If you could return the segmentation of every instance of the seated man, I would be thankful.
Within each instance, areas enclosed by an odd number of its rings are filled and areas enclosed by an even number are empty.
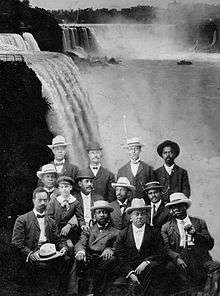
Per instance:
[[[166,295],[159,285],[163,284],[161,280],[162,276],[159,264],[161,260],[160,255],[163,251],[162,243],[160,236],[155,235],[154,231],[147,223],[147,211],[151,207],[146,205],[143,199],[134,198],[132,201],[131,206],[127,208],[126,212],[130,215],[131,224],[120,232],[115,245],[115,253],[118,258],[120,266],[124,276],[135,286],[139,286],[144,294],[145,295]]]
[[[68,291],[70,295],[72,293],[70,284],[71,282],[70,278],[71,272],[71,265],[64,256],[67,250],[66,243],[61,241],[60,237],[58,235],[58,230],[54,220],[49,217],[45,214],[46,207],[48,203],[48,198],[47,191],[40,187],[33,192],[33,199],[34,209],[27,213],[18,217],[15,223],[13,233],[12,239],[12,243],[16,248],[20,254],[23,258],[25,265],[29,272],[33,272],[34,273],[36,268],[39,269],[39,267],[46,267],[52,270],[56,270],[58,274],[62,274],[67,281],[69,278]],[[42,262],[45,264],[42,264],[38,251],[42,245],[46,243],[50,243],[55,244],[57,250],[60,250],[61,256],[55,259]]]
[[[117,183],[112,183],[112,187],[115,188],[116,194],[116,200],[110,203],[110,204],[114,209],[114,210],[111,214],[112,225],[116,228],[120,230],[126,227],[130,222],[130,218],[128,214],[126,212],[126,208],[130,206],[134,191],[135,191],[135,187],[134,186],[130,184],[129,180],[125,177],[119,177]]]
[[[212,260],[209,251],[214,247],[214,240],[211,236],[207,228],[207,226],[204,220],[194,217],[188,216],[187,211],[191,204],[191,200],[186,197],[183,193],[174,193],[170,195],[170,202],[165,205],[171,210],[173,218],[162,226],[162,236],[164,241],[167,254],[172,262],[168,266],[169,270],[173,272],[174,275],[177,275],[177,280],[174,280],[172,275],[172,282],[177,284],[177,290],[187,289],[195,285],[197,286],[205,283],[206,275],[207,272],[211,272],[220,268],[220,264]]]
[[[94,214],[94,218],[96,222],[88,231],[83,231],[80,238],[79,242],[75,246],[75,250],[76,254],[75,256],[76,260],[74,264],[74,270],[75,278],[74,282],[75,288],[75,295],[78,295],[78,287],[77,282],[78,273],[83,269],[92,269],[92,284],[90,288],[90,292],[95,295],[102,295],[104,283],[104,277],[106,273],[111,271],[115,267],[114,250],[113,246],[119,232],[119,231],[111,226],[110,217],[110,213],[113,209],[107,201],[103,200],[98,201],[94,202],[94,206],[90,209]]]

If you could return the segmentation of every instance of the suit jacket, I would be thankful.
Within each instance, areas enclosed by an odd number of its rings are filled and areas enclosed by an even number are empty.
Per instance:
[[[135,186],[136,190],[136,192],[135,196],[138,198],[144,198],[145,200],[145,195],[143,191],[143,188],[145,184],[149,182],[154,181],[154,175],[152,167],[145,163],[146,162],[140,161],[140,162],[136,176],[134,176],[131,170],[130,161],[127,164],[120,168],[117,175],[117,179],[120,177],[127,177],[131,184]]]
[[[180,167],[175,164],[174,165],[171,175],[168,174],[164,166],[161,167],[155,170],[154,174],[157,181],[159,181],[162,186],[164,186],[163,193],[163,200],[168,203],[170,194],[174,193],[175,192],[181,192],[185,194],[188,198],[190,195],[190,188],[188,176],[187,171]]]
[[[133,237],[132,223],[120,232],[115,245],[115,249],[116,255],[119,259],[120,267],[124,273],[124,274],[128,274],[130,271],[135,270],[137,266],[145,260],[149,260],[153,264],[157,264],[160,260],[160,256],[159,254],[163,252],[163,248],[162,244],[161,237],[156,235],[153,229],[147,224],[145,224],[145,231],[142,243],[140,250],[137,250],[135,243],[134,236]]]
[[[33,211],[27,213],[18,217],[15,223],[12,238],[12,244],[18,249],[25,259],[31,251],[35,251],[38,249],[38,245],[40,234],[40,229],[38,221]],[[58,229],[54,220],[47,216],[45,216],[45,230],[47,241],[56,245],[57,249],[61,249],[66,244],[62,241],[58,235]]]
[[[93,184],[94,188],[94,192],[97,194],[99,194],[104,197],[104,199],[110,202],[116,199],[115,195],[115,191],[112,186],[111,184],[115,182],[115,179],[114,174],[107,169],[101,166],[98,171],[96,176],[94,176]],[[90,168],[91,167],[87,168],[92,172]]]
[[[200,265],[212,259],[208,251],[212,249],[214,245],[214,240],[211,236],[209,232],[205,221],[201,219],[194,217],[189,217],[193,226],[194,226],[196,232],[194,236],[194,242],[195,246],[193,246],[194,254],[193,252],[194,260]],[[178,226],[176,221],[173,217],[173,219],[164,224],[161,231],[162,237],[165,245],[165,249],[168,256],[176,263],[177,258],[180,257],[181,259],[181,247],[179,247],[180,243],[180,236]]]
[[[166,206],[165,208],[165,203],[162,201],[160,205],[157,210],[157,211],[153,217],[153,227],[159,231],[161,231],[161,229],[162,225],[166,223],[171,217],[169,209]],[[148,211],[148,222],[150,225],[151,212],[152,211]]]
[[[122,215],[121,210],[119,204],[117,200],[114,201],[109,204],[115,209],[113,210],[115,211],[111,212],[111,217],[112,225],[116,228],[120,230],[126,227],[130,222],[130,216],[125,212],[126,208],[125,207],[124,211]],[[129,201],[127,204],[127,207],[129,207],[131,203]]]
[[[88,231],[83,231],[81,235],[80,239],[76,245],[75,246],[75,252],[81,251],[83,250],[91,254],[98,255],[99,255],[107,248],[113,248],[115,242],[119,232],[120,231],[116,229],[109,224],[106,228],[101,231],[99,229],[96,223],[95,225],[91,227]]]

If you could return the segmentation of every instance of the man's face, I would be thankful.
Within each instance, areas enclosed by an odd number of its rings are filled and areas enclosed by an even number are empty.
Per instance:
[[[64,183],[60,182],[58,187],[61,195],[64,197],[68,197],[69,196],[72,189],[72,188],[71,184],[70,184],[66,182],[62,182]]]
[[[156,203],[160,201],[161,197],[161,193],[159,189],[150,189],[148,192],[148,197],[152,203]]]
[[[54,158],[59,161],[62,161],[64,158],[66,154],[66,146],[57,146],[53,148],[52,151],[54,155]]]
[[[172,166],[174,162],[174,160],[176,156],[175,152],[174,151],[171,147],[164,147],[163,150],[162,154],[162,158],[164,159],[166,165],[168,166]]]
[[[102,151],[100,150],[91,150],[88,152],[89,160],[90,158],[90,163],[95,164],[99,164],[101,161]]]
[[[172,214],[175,218],[183,220],[181,219],[184,219],[187,215],[187,207],[185,203],[179,203],[181,204],[177,204],[170,207],[170,210]]]
[[[78,184],[80,188],[83,193],[87,194],[91,193],[91,192],[93,189],[93,180],[91,179],[83,179],[79,181]]]
[[[128,154],[130,159],[134,161],[136,161],[140,156],[141,148],[140,146],[130,145],[128,148]]]
[[[127,197],[128,193],[128,189],[126,187],[122,187],[118,186],[116,188],[116,194],[117,200],[118,200],[123,203],[127,198],[128,196]]]
[[[134,210],[130,215],[130,221],[138,228],[140,228],[146,223],[147,219],[147,211],[144,209],[140,209],[138,210]]]
[[[102,225],[103,227],[109,220],[110,214],[108,210],[104,209],[96,209],[94,213],[94,216],[98,224]]]
[[[40,193],[36,193],[36,195],[34,199],[33,198],[33,202],[35,210],[41,213],[45,211],[48,203],[48,196],[46,192],[38,192]]]
[[[44,173],[41,179],[41,180],[45,187],[50,188],[54,187],[55,186],[56,178],[56,174],[52,173],[46,173],[45,175]]]

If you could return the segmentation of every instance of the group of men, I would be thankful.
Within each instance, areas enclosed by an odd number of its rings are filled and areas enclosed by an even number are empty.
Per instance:
[[[118,171],[116,181],[114,174],[101,165],[102,147],[97,143],[90,143],[87,148],[89,161],[89,167],[81,169],[69,162],[66,157],[68,144],[63,136],[56,136],[48,146],[54,154],[54,161],[41,167],[37,173],[39,179],[38,186],[33,193],[34,210],[17,218],[14,227],[12,242],[24,258],[27,268],[34,270],[40,267],[54,270],[61,275],[65,285],[64,292],[70,296],[76,296],[80,294],[79,279],[89,273],[91,280],[87,290],[88,295],[104,295],[107,283],[112,280],[116,286],[127,285],[136,291],[137,295],[141,292],[145,295],[167,295],[173,291],[188,290],[193,286],[200,284],[204,284],[208,273],[219,270],[220,265],[211,258],[209,251],[214,247],[214,241],[207,228],[205,221],[188,215],[187,211],[191,204],[189,181],[187,171],[175,164],[175,160],[180,152],[179,145],[172,141],[166,140],[157,147],[157,153],[164,160],[164,164],[154,171],[151,166],[140,160],[140,155],[143,145],[138,138],[128,139],[125,147],[128,152],[129,162]]]

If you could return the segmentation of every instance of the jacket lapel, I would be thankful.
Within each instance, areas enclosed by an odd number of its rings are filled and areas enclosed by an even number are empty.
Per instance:
[[[96,237],[95,240],[90,244],[94,245],[95,244],[102,239],[110,234],[109,229],[104,230],[100,232],[100,230],[99,230],[97,225],[96,224],[95,233]]]
[[[32,218],[31,216],[32,222],[35,228],[36,227],[40,232],[40,229],[38,221],[33,211],[32,212],[31,214]]]
[[[144,168],[142,161],[140,161],[137,172],[136,177]]]
[[[180,240],[180,235],[176,220],[174,218],[171,222],[170,226],[170,230],[173,237],[174,241],[176,241],[179,246]]]

